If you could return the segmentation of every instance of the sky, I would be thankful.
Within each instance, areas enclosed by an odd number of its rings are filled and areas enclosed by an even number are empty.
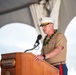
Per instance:
[[[17,23],[14,23],[6,25],[1,28],[0,29],[0,54],[3,54],[13,52],[24,52],[25,50],[30,49],[34,47],[34,44],[37,38],[38,34],[35,28],[32,27],[26,24]],[[39,50],[33,50],[32,53],[36,54],[40,54],[40,51],[42,46],[40,45],[42,45],[41,42],[40,40],[40,44],[37,49]]]
[[[35,28],[30,26],[26,24],[20,23],[13,23],[5,25],[4,26],[0,28],[0,60],[1,58],[1,54],[11,53],[16,52],[24,52],[25,50],[33,48],[37,38],[38,34]],[[68,75],[73,75],[73,74],[75,75],[76,73],[76,60],[75,62],[76,54],[76,45],[75,47],[76,43],[76,17],[74,17],[72,21],[71,21],[66,29],[65,34],[65,35],[67,39],[67,65],[69,70]],[[31,51],[29,51],[36,55],[40,54],[41,52],[42,44],[40,40],[39,43],[40,41],[40,45],[35,49]]]
[[[69,69],[70,74],[68,75],[73,75],[74,71],[76,75],[76,60],[75,62],[76,58],[76,15],[69,24],[67,28],[66,27],[65,35],[67,39],[67,65]]]

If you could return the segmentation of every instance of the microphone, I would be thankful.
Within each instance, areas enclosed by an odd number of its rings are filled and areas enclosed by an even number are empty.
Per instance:
[[[42,37],[42,35],[40,33],[37,37],[37,39],[34,45],[35,47],[37,43],[38,46],[39,45],[39,41]]]
[[[34,49],[39,45],[39,41],[42,37],[42,36],[40,33],[37,37],[37,39],[35,43],[33,48],[32,49],[28,49],[23,52],[26,52]]]

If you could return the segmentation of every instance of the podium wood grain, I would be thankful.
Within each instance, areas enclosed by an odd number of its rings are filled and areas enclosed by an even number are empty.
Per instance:
[[[1,70],[1,75],[59,75],[59,70],[50,64],[43,60],[38,61],[38,62],[34,60],[35,55],[31,53],[26,53],[19,52],[15,53],[9,53],[0,55],[2,56],[2,61],[5,60],[14,59],[15,61],[15,65],[12,67],[6,66],[8,67],[2,67]]]

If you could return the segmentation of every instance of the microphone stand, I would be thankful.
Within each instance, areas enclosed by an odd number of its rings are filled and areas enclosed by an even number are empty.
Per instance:
[[[30,49],[25,50],[24,53],[31,50],[35,49],[39,44],[39,42],[36,46],[35,44],[34,47]]]

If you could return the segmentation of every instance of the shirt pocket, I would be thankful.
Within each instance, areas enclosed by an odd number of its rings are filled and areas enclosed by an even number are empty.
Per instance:
[[[55,41],[52,39],[51,39],[48,44],[47,47],[48,51],[52,51],[55,47]]]

